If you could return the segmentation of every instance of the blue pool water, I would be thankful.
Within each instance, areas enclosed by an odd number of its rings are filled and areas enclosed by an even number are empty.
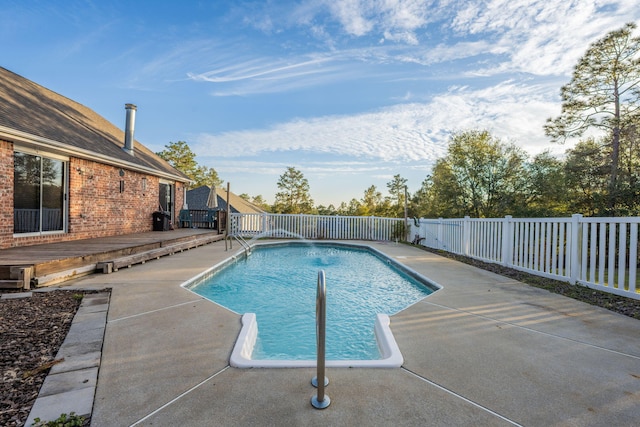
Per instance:
[[[283,245],[256,247],[250,255],[226,266],[190,288],[194,292],[238,313],[255,313],[258,326],[258,334],[251,359],[296,360],[316,359],[315,303],[318,271],[325,270],[327,291],[327,309],[326,356],[328,360],[356,360],[381,358],[374,332],[376,313],[394,314],[432,293],[433,289],[396,267],[389,261],[366,249],[338,245],[312,244],[289,244]]]

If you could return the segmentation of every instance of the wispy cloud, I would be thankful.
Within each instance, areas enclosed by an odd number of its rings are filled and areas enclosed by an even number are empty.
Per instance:
[[[398,65],[410,63],[425,67],[424,72],[433,75],[433,65],[452,63],[462,77],[483,77],[513,73],[525,73],[538,76],[555,76],[568,75],[588,44],[629,19],[640,18],[640,11],[632,8],[633,0],[572,0],[551,3],[547,0],[514,0],[506,3],[500,0],[440,1],[406,1],[312,0],[301,3],[287,13],[280,7],[276,11],[283,16],[263,16],[259,22],[269,21],[269,31],[276,33],[278,25],[289,27],[293,25],[305,26],[310,37],[326,38],[331,24],[340,26],[344,32],[356,39],[370,37],[362,46],[351,40],[332,42],[329,49],[285,48],[275,55],[260,50],[248,51],[232,40],[223,49],[220,43],[212,43],[216,48],[202,49],[185,59],[188,54],[177,49],[150,63],[154,68],[173,59],[177,63],[194,65],[186,73],[189,79],[213,85],[210,93],[216,96],[243,95],[283,92],[380,75],[380,65]],[[434,31],[442,32],[443,40],[433,45],[430,34]],[[370,40],[371,35],[397,43],[381,44]],[[613,12],[598,15],[598,9],[608,6]],[[404,70],[389,78],[407,78]],[[263,14],[266,9],[252,12]],[[247,17],[248,23],[256,21]]]
[[[488,129],[498,137],[517,143],[532,153],[536,153],[549,146],[549,140],[544,136],[543,125],[546,118],[557,113],[557,104],[550,99],[553,86],[530,86],[514,82],[508,82],[480,90],[472,90],[466,87],[452,87],[447,93],[436,96],[428,103],[400,104],[373,112],[344,116],[328,116],[311,119],[299,119],[276,125],[269,128],[200,135],[196,137],[196,150],[204,155],[214,155],[219,158],[257,156],[267,153],[291,151],[328,154],[356,159],[372,159],[385,162],[399,162],[432,161],[444,154],[445,147],[452,132],[479,128]]]
[[[301,160],[304,165],[305,173],[320,176],[330,176],[334,174],[374,174],[387,172],[388,169],[381,165],[362,161],[340,161],[332,160],[325,161]],[[223,158],[216,159],[216,171],[222,174],[226,173],[243,174],[277,175],[281,174],[286,167],[291,166],[290,162],[268,159],[262,159],[253,161]]]
[[[272,80],[293,78],[320,72],[317,67],[332,60],[327,56],[312,58],[304,61],[291,63],[287,61],[279,61],[267,63],[260,63],[256,60],[251,61],[229,67],[213,70],[200,74],[189,73],[189,77],[198,81],[205,81],[215,83],[222,83],[256,79],[267,79]]]
[[[458,9],[451,25],[452,29],[461,35],[472,35],[495,40],[495,44],[510,52],[507,60],[495,63],[492,72],[525,72],[539,75],[568,74],[589,43],[620,26],[627,20],[639,17],[640,13],[634,0],[570,0],[559,2],[550,2],[546,0],[514,0],[507,2],[499,0],[470,0]],[[612,10],[606,14],[599,14],[598,10],[606,6]]]
[[[213,84],[212,94],[216,96],[243,95],[262,93],[284,92],[301,87],[309,87],[341,79],[349,72],[340,65],[341,60],[340,56],[320,54],[307,54],[299,56],[283,59],[264,57],[250,58],[240,62],[226,63],[221,64],[216,68],[201,73],[187,72],[188,78],[195,81]]]
[[[190,139],[193,149],[204,159],[209,159],[221,176],[232,180],[238,188],[249,188],[255,194],[272,194],[277,190],[268,183],[275,183],[288,165],[301,169],[312,185],[314,197],[326,204],[361,196],[364,189],[373,184],[383,191],[386,183],[399,173],[410,180],[411,191],[415,191],[429,173],[435,161],[446,154],[447,143],[454,132],[472,129],[486,129],[501,140],[519,145],[532,156],[547,149],[561,154],[568,146],[552,145],[544,134],[543,125],[546,118],[558,113],[558,104],[554,100],[556,84],[529,85],[524,82],[508,81],[483,89],[472,89],[466,86],[452,87],[446,92],[433,97],[429,102],[400,104],[367,113],[292,120],[262,129],[195,135]],[[344,182],[349,182],[347,195],[336,200],[336,190],[345,186]]]
[[[442,3],[449,3],[445,1],[439,2],[430,0],[311,0],[302,3],[296,12],[297,16],[305,18],[299,22],[305,24],[311,21],[309,15],[318,16],[324,13],[328,14],[327,25],[333,20],[339,23],[345,33],[351,36],[361,37],[365,36],[382,37],[382,40],[387,40],[415,45],[419,43],[419,38],[415,31],[423,28],[427,24],[442,16],[443,7]]]
[[[244,95],[285,92],[303,88],[310,88],[337,82],[342,82],[382,75],[377,65],[391,62],[390,49],[381,47],[361,48],[292,54],[286,57],[274,57],[261,54],[246,54],[242,57],[225,55],[220,58],[212,69],[201,72],[187,72],[188,78],[194,81],[211,84],[211,94],[217,96]],[[211,52],[210,57],[217,57]]]
[[[219,135],[200,135],[197,139],[198,152],[215,154],[220,157],[249,156],[257,156],[265,152],[299,151],[347,156],[357,158],[390,161],[417,160],[434,157],[434,146],[431,140],[423,136],[418,129],[421,118],[411,108],[399,110],[389,110],[352,116],[336,116],[324,117],[308,120],[297,120],[277,125],[269,129],[248,131],[230,132]],[[224,149],[233,141],[243,141],[239,147],[236,143],[234,149]]]

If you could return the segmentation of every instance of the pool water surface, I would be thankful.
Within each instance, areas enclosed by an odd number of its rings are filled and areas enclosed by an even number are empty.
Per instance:
[[[377,313],[394,314],[422,299],[433,292],[434,288],[407,271],[403,271],[394,262],[371,250],[361,247],[331,244],[289,243],[285,245],[257,245],[248,257],[242,257],[213,272],[205,278],[189,286],[192,291],[237,313],[254,313],[258,328],[250,359],[279,360],[313,360],[316,356],[315,304],[318,270],[325,270],[327,293],[326,360],[369,360],[382,358],[374,329]]]

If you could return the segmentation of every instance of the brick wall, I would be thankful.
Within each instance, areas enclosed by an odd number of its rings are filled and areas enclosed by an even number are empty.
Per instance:
[[[14,169],[13,144],[5,141],[0,140],[0,177],[3,177],[0,181],[0,249],[11,246],[13,231],[13,189]]]
[[[157,210],[158,198],[158,179],[132,171],[79,159],[72,158],[70,162],[69,191],[69,233],[76,238],[89,238],[148,231],[152,230],[152,213]]]
[[[153,227],[152,216],[153,212],[158,210],[159,178],[132,171],[72,157],[69,162],[68,223],[68,233],[58,233],[39,236],[13,237],[13,147],[11,143],[0,141],[0,168],[2,175],[9,178],[0,182],[0,249],[4,248],[134,233],[151,231]],[[183,185],[178,183],[175,187],[175,206],[174,219],[183,205]]]

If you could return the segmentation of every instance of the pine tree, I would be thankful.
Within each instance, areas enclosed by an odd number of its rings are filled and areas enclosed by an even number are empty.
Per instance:
[[[637,116],[640,112],[640,37],[633,37],[632,33],[636,28],[635,23],[628,23],[620,29],[613,31],[591,45],[575,67],[572,80],[561,89],[562,109],[560,116],[548,119],[545,128],[545,133],[557,142],[564,142],[567,138],[580,137],[588,130],[593,128],[603,130],[611,136],[609,187],[609,208],[613,210],[616,202],[617,184],[619,171],[620,143],[621,134],[628,131],[623,127],[630,122],[629,117]]]

